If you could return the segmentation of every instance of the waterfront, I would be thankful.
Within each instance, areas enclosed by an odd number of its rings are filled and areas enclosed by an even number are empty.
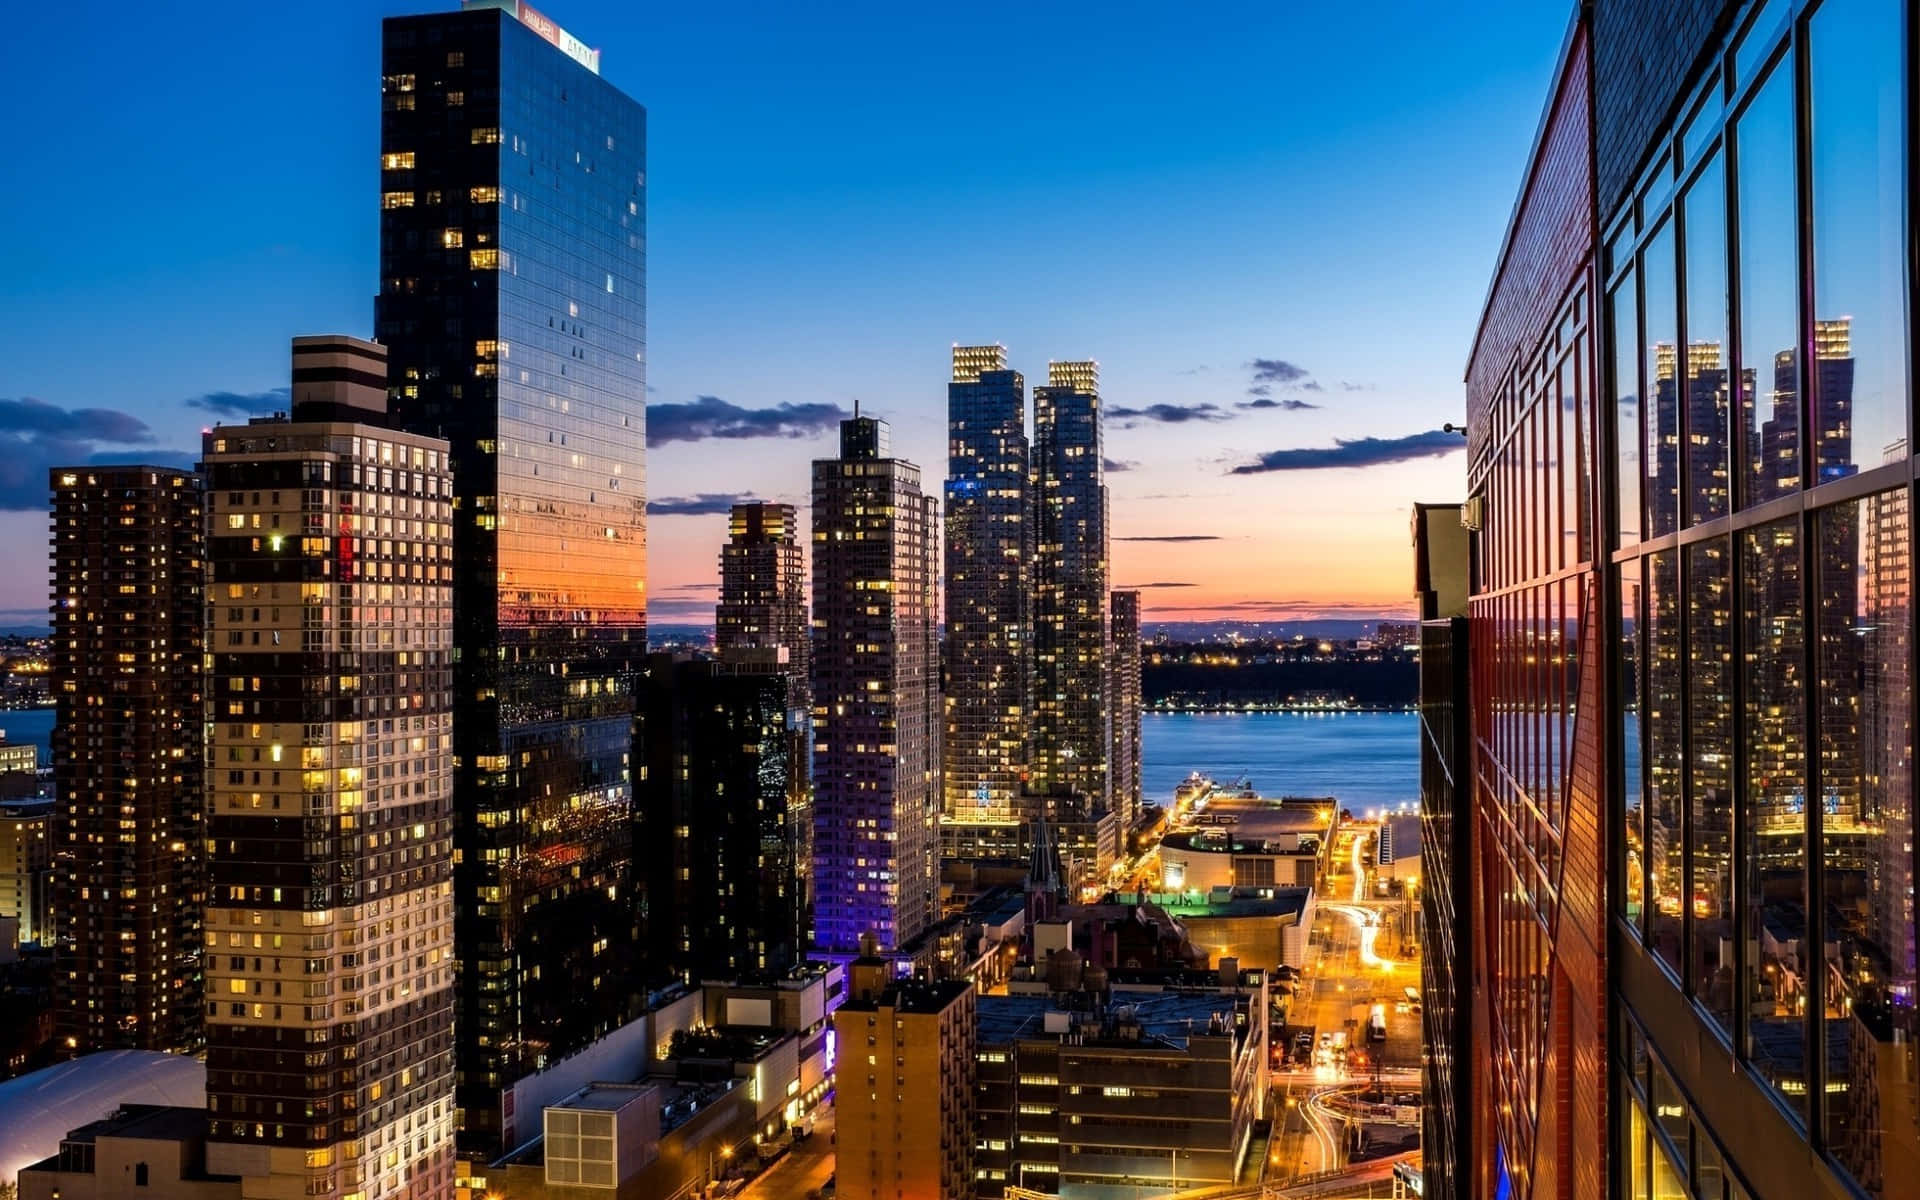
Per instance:
[[[51,765],[51,735],[56,711],[51,707],[16,710],[0,710],[0,731],[4,731],[7,741],[14,744],[31,743],[38,746],[40,765]]]
[[[1148,802],[1167,804],[1176,785],[1195,769],[1224,781],[1243,775],[1262,796],[1298,795],[1333,796],[1354,812],[1418,802],[1418,715],[1411,712],[1318,712],[1314,713],[1149,713],[1142,716],[1142,787]]]

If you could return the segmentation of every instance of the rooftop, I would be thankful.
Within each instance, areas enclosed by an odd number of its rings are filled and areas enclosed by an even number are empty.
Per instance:
[[[1217,1017],[1231,1026],[1237,1015],[1245,1012],[1249,1002],[1247,994],[1167,990],[1155,993],[1130,993],[1107,1008],[1108,1022],[1129,1010],[1140,1026],[1140,1038],[1083,1037],[1085,1045],[1123,1044],[1183,1052],[1194,1034],[1205,1035]],[[1051,996],[1032,994],[982,996],[978,1004],[977,1041],[979,1045],[1004,1045],[1019,1040],[1055,1039],[1063,1035],[1059,1032],[1049,1033],[1045,1027],[1047,1013],[1064,1013],[1075,1027],[1100,1019],[1095,1012],[1063,1010]]]
[[[618,1111],[638,1101],[647,1100],[655,1089],[646,1083],[625,1084],[597,1082],[585,1087],[555,1104],[547,1107],[574,1110]]]
[[[850,999],[841,1006],[842,1011],[873,1012],[882,1007],[890,1007],[901,1013],[933,1014],[941,1012],[974,987],[970,981],[954,980],[902,980],[888,986],[878,1002]]]
[[[176,1106],[129,1104],[103,1118],[68,1132],[63,1141],[70,1143],[90,1143],[106,1137],[152,1140],[188,1141],[204,1138],[208,1130],[208,1118],[205,1109]]]
[[[1149,898],[1176,919],[1301,916],[1312,890],[1304,886],[1290,887],[1235,887],[1224,896],[1219,889],[1209,893],[1190,892],[1155,894]]]

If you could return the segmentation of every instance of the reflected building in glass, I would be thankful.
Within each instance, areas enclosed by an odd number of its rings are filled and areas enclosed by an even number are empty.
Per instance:
[[[1452,897],[1476,988],[1454,1061],[1469,1063],[1458,1169],[1429,1194],[1750,1200],[1906,1196],[1920,1173],[1920,1010],[1916,1010],[1913,739],[1912,456],[1909,46],[1916,6],[1903,0],[1597,0],[1577,6],[1468,366],[1470,524],[1476,524],[1471,618],[1471,880]]]
[[[635,910],[628,892],[632,675],[645,656],[645,110],[599,75],[599,54],[517,0],[474,0],[459,11],[389,19],[384,23],[380,181],[381,253],[375,336],[388,347],[391,406],[401,428],[449,441],[454,471],[455,827],[460,1097],[463,1145],[476,1153],[499,1149],[502,1088],[620,1025],[636,1011]]]

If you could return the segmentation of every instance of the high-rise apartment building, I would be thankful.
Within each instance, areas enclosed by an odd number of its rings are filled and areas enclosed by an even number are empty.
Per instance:
[[[816,945],[827,955],[854,955],[864,934],[873,934],[882,950],[892,950],[915,937],[936,917],[941,718],[937,645],[938,502],[922,493],[917,465],[891,456],[887,426],[877,419],[856,416],[841,423],[839,457],[814,461],[812,477],[814,796],[814,916]]]
[[[1031,472],[1035,531],[1034,584],[1035,686],[1032,775],[1035,791],[1070,793],[1081,816],[1102,816],[1112,808],[1110,700],[1111,688],[1108,653],[1108,514],[1097,362],[1050,362],[1048,385],[1034,388],[1034,441]]]
[[[897,1200],[901,1197],[971,1197],[975,1172],[974,1086],[977,997],[971,981],[890,981],[891,963],[870,959],[853,963],[847,1001],[832,1015],[838,1048],[835,1151],[836,1193],[850,1200]]]
[[[1429,1196],[1888,1197],[1907,1195],[1920,1164],[1920,1033],[1913,884],[1913,432],[1908,124],[1912,6],[1896,0],[1594,0],[1577,6],[1468,367],[1468,504],[1474,572],[1467,635],[1471,763],[1456,773],[1451,907],[1466,943],[1455,974],[1458,1171]]]
[[[1138,819],[1143,803],[1140,772],[1142,692],[1141,655],[1141,592],[1133,590],[1113,591],[1110,596],[1109,674],[1111,690],[1112,749],[1110,753],[1113,805],[1124,833]]]
[[[454,502],[446,441],[388,428],[384,349],[353,337],[327,336],[294,339],[292,414],[214,428],[203,436],[208,515],[207,900],[206,913],[208,1170],[244,1178],[244,1194],[423,1199],[451,1194],[454,1146],[454,989],[452,612]]]
[[[205,835],[202,794],[204,541],[202,482],[196,473],[155,466],[91,466],[52,470],[52,688],[57,708],[52,743],[57,802],[52,829],[59,940],[55,981],[55,1021],[60,1037],[79,1052],[115,1048],[191,1052],[201,1043],[201,915]]]
[[[744,647],[784,650],[793,707],[807,709],[810,678],[810,634],[807,610],[806,574],[798,520],[793,504],[748,502],[732,505],[728,541],[722,548],[720,559],[721,588],[716,613],[715,647],[722,653]]]
[[[585,1044],[633,1015],[634,911],[628,895],[632,675],[645,656],[645,111],[598,74],[600,54],[517,0],[473,0],[459,11],[386,20],[382,63],[381,255],[376,337],[388,347],[391,402],[398,427],[450,441],[455,478],[455,764],[462,1138],[477,1152],[497,1148],[502,1087]]]
[[[945,485],[945,601],[946,730],[943,813],[949,820],[1006,821],[1014,817],[1028,767],[1033,696],[1031,581],[1032,528],[1024,379],[1007,366],[1004,346],[955,346],[948,392],[948,475]]]
[[[761,663],[742,661],[737,647],[726,662],[680,661],[656,653],[639,688],[634,743],[635,784],[634,833],[635,882],[646,911],[642,949],[650,969],[691,979],[728,978],[791,966],[804,955],[801,882],[797,857],[802,842],[791,807],[794,754],[801,752],[794,725],[804,728],[805,714],[790,707],[788,669],[767,650]]]

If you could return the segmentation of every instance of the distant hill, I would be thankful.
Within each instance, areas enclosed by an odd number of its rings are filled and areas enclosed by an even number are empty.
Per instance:
[[[1370,637],[1383,619],[1389,622],[1408,623],[1414,619],[1410,616],[1401,618],[1316,618],[1279,622],[1223,621],[1143,621],[1143,634],[1148,637],[1163,633],[1171,640],[1179,642],[1198,642],[1219,638],[1231,633],[1258,640],[1292,639],[1296,636],[1342,640]]]

